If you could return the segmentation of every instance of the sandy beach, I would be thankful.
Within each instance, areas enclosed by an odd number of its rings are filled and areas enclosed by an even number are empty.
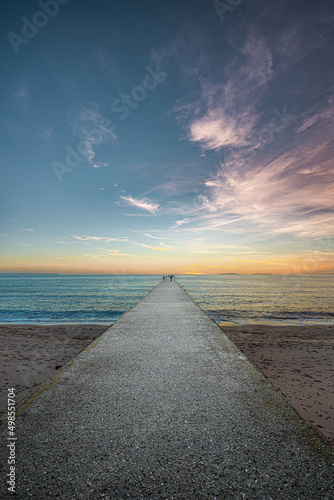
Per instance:
[[[222,329],[247,357],[251,360],[307,421],[334,446],[334,422],[333,418],[334,402],[333,390],[334,384],[334,363],[333,359],[334,337],[334,326],[307,326],[303,327],[252,325],[250,326],[223,327]],[[0,325],[1,381],[0,410],[3,415],[6,409],[7,387],[16,387],[17,403],[34,390],[108,328],[106,325],[89,325],[73,324],[71,325]]]
[[[57,370],[77,355],[96,338],[109,327],[105,325],[69,324],[65,325],[58,324],[51,325],[0,325],[0,349],[1,361],[0,378],[1,382],[0,403],[0,417],[5,413],[7,402],[7,388],[16,387],[16,403],[18,403],[30,393],[35,390]]]
[[[300,414],[307,421],[334,446],[334,359],[333,355],[334,343],[334,326],[277,326],[255,325],[221,327],[222,329],[238,347],[262,372],[270,381],[286,398]]]

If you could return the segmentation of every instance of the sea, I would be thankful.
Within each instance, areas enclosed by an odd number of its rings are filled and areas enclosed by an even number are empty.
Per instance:
[[[323,325],[334,324],[334,275],[253,275],[228,274],[224,275],[176,275],[176,281],[193,299],[206,312],[220,325],[258,324],[279,325]],[[0,274],[0,323],[50,324],[59,323],[111,324],[134,305],[162,280],[162,275],[96,275]]]

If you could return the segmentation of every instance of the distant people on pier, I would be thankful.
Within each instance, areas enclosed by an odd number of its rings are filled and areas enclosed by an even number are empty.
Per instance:
[[[165,275],[164,277],[163,275],[163,280],[167,280],[169,279],[171,281],[175,281],[175,276],[173,275]]]

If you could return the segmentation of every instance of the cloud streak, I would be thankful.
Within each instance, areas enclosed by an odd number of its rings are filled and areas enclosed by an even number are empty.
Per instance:
[[[80,241],[88,243],[91,242],[98,242],[103,241],[109,243],[107,242],[112,242],[116,241],[121,242],[126,242],[129,240],[126,238],[114,238],[110,237],[90,236],[84,236],[86,235],[80,236],[72,235],[72,236],[76,241]]]
[[[154,215],[156,215],[157,211],[159,207],[159,204],[152,202],[147,198],[138,199],[134,198],[131,196],[121,196],[121,200],[122,199],[128,204],[137,208],[148,211]]]
[[[70,124],[75,138],[80,140],[80,154],[95,168],[101,168],[109,165],[108,162],[95,162],[96,152],[96,147],[103,142],[107,142],[110,140],[116,140],[116,136],[115,133],[104,125],[104,120],[96,103],[92,103],[90,108],[81,106],[80,110],[73,113],[74,116],[70,119]]]
[[[168,252],[172,250],[169,248],[165,248],[161,246],[162,247],[156,247],[145,244],[139,243],[134,243],[137,245],[146,248],[158,251],[161,251]]]

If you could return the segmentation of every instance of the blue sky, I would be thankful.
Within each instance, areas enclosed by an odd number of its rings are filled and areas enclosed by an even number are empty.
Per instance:
[[[1,217],[0,240],[3,272],[178,273],[261,272],[334,272],[333,237],[334,172],[333,149],[334,89],[333,79],[334,7],[329,1],[192,1],[140,2],[59,0],[3,2],[1,26],[2,106],[1,131]]]

